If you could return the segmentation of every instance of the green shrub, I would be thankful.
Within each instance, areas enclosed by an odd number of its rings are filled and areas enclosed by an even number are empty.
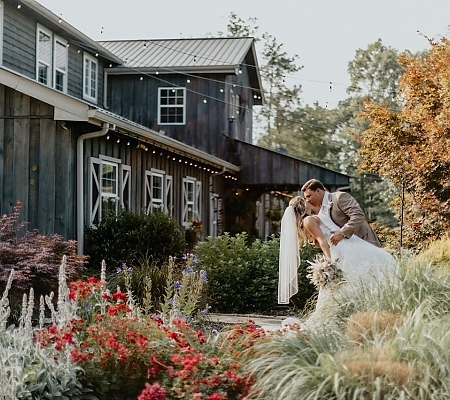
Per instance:
[[[163,213],[155,213],[148,215],[144,213],[138,214],[128,210],[121,210],[118,215],[110,215],[103,218],[96,228],[87,228],[85,237],[86,249],[86,254],[90,256],[90,266],[96,270],[104,259],[109,270],[114,270],[123,264],[132,265],[136,262],[138,258],[144,256],[156,262],[166,260],[170,256],[180,256],[185,248],[185,235],[184,230],[173,217]]]
[[[267,241],[256,240],[249,245],[246,232],[233,237],[227,234],[214,238],[208,237],[206,241],[198,244],[195,250],[199,260],[199,268],[206,270],[210,279],[208,296],[213,312],[244,313],[269,312],[279,307],[277,303],[279,247],[279,238],[273,236]],[[299,293],[291,300],[295,307],[302,308],[314,290],[306,277],[306,260],[311,260],[318,251],[307,245],[302,248],[302,263],[299,269]]]

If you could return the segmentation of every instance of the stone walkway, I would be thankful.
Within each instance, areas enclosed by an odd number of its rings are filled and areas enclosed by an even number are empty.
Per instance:
[[[218,322],[230,324],[241,324],[251,320],[257,325],[262,327],[265,331],[282,329],[281,323],[287,317],[281,316],[274,316],[254,315],[250,314],[246,315],[238,314],[220,314],[210,313],[209,318],[214,322]]]

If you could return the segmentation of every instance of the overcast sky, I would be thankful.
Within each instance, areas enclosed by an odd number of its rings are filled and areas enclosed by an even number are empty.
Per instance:
[[[332,108],[346,96],[345,89],[349,82],[347,71],[347,63],[354,58],[357,49],[364,49],[379,38],[383,39],[383,44],[401,51],[407,49],[413,52],[429,48],[428,41],[417,32],[436,38],[447,36],[450,23],[450,0],[219,0],[42,0],[38,1],[43,5],[94,40],[177,38],[203,37],[209,33],[225,32],[230,12],[235,12],[241,19],[256,18],[260,34],[267,32],[275,37],[289,55],[299,54],[299,65],[305,66],[287,83],[300,84],[303,89],[302,99],[309,104],[318,101],[321,106]]]

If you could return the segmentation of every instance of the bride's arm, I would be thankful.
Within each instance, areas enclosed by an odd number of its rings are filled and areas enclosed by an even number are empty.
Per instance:
[[[309,217],[304,218],[303,223],[304,227],[314,238],[318,242],[320,247],[327,258],[329,259],[331,258],[331,254],[329,245],[325,237],[319,227],[319,221],[317,217],[311,216],[307,216]]]

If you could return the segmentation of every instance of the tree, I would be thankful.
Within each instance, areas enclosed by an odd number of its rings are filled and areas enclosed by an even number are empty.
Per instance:
[[[360,153],[363,158],[360,169],[368,170],[388,177],[398,187],[403,187],[408,201],[405,206],[407,220],[420,219],[422,223],[405,230],[409,243],[417,245],[422,242],[439,236],[449,231],[450,211],[449,205],[450,193],[450,179],[449,175],[450,161],[450,42],[444,38],[438,43],[430,40],[431,48],[424,57],[401,56],[400,60],[405,72],[400,80],[399,91],[402,96],[403,108],[399,111],[391,109],[388,104],[380,105],[372,101],[366,101],[361,116],[369,121],[370,125],[362,134],[362,147]]]
[[[368,45],[366,49],[358,49],[353,60],[348,63],[348,71],[351,83],[347,91],[350,97],[340,102],[337,108],[339,115],[339,137],[343,144],[343,151],[340,158],[342,162],[341,170],[355,177],[353,188],[353,194],[363,207],[369,220],[376,220],[383,224],[393,226],[397,225],[397,221],[390,207],[390,203],[396,194],[389,182],[384,182],[377,174],[373,174],[358,168],[361,158],[359,153],[361,133],[368,129],[368,120],[358,118],[366,98],[377,104],[385,104],[390,110],[398,110],[401,106],[398,95],[399,80],[405,70],[398,60],[400,52],[393,48],[384,46],[380,38],[376,42]],[[407,50],[406,54],[411,55]]]

